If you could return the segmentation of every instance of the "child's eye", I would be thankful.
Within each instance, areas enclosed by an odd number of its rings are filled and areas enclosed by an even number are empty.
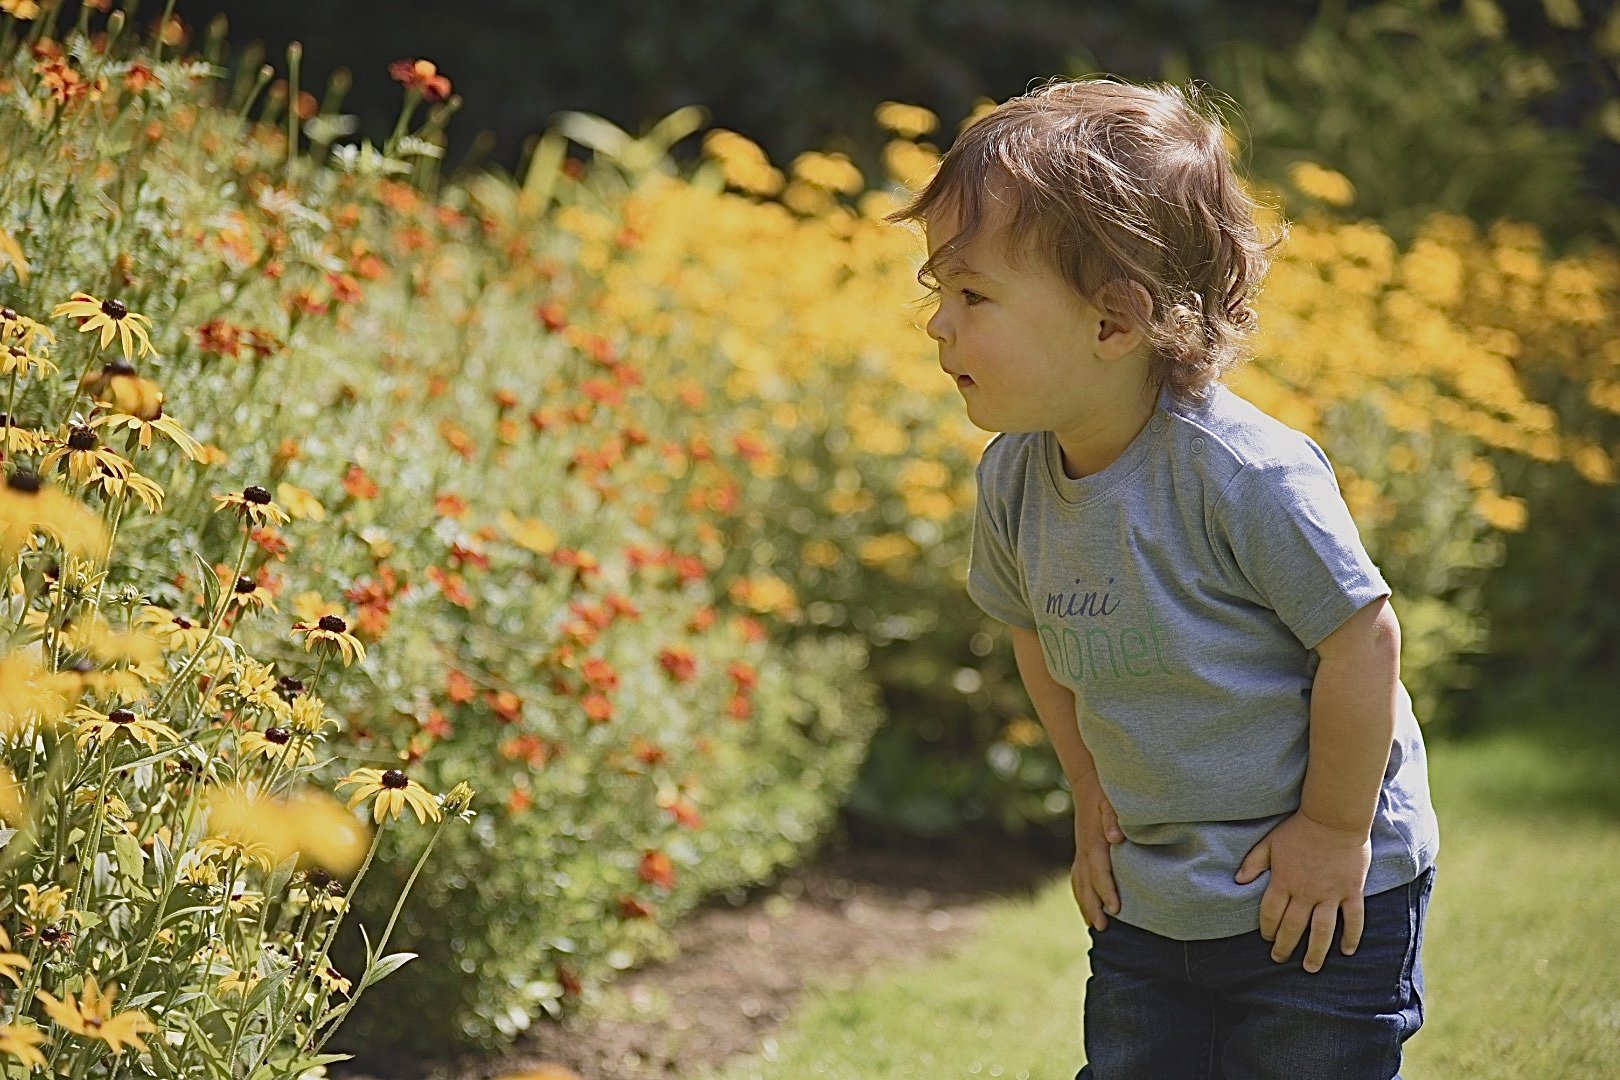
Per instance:
[[[962,295],[965,303],[969,306],[975,306],[979,303],[984,302],[987,298],[971,290],[962,290]]]

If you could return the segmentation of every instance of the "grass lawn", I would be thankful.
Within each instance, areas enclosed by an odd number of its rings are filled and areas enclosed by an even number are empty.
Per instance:
[[[1442,851],[1425,947],[1427,1023],[1409,1045],[1403,1072],[1409,1078],[1596,1080],[1620,1076],[1620,740],[1591,725],[1554,736],[1528,731],[1431,745],[1431,778],[1442,821]],[[780,1080],[820,1077],[844,1080],[958,1077],[1040,1080],[1072,1077],[1080,1062],[1080,1005],[1087,971],[1083,927],[1063,876],[1028,901],[997,903],[983,931],[948,958],[904,969],[876,972],[853,989],[809,994],[791,1026],[758,1055],[689,1080]]]

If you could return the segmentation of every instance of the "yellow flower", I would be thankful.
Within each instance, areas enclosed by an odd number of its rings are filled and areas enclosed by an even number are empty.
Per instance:
[[[145,605],[135,619],[136,626],[152,635],[167,651],[193,653],[200,647],[208,632],[207,627],[189,620],[165,608],[154,605]]]
[[[281,524],[290,520],[287,514],[273,503],[271,493],[261,485],[250,485],[240,492],[213,496],[220,509],[235,507],[240,516],[259,526],[266,524]]]
[[[139,355],[144,357],[151,349],[147,328],[151,325],[150,318],[130,311],[124,303],[116,299],[101,300],[87,293],[75,292],[70,301],[58,304],[52,311],[52,317],[73,316],[84,320],[79,327],[80,333],[102,331],[98,347],[105,348],[115,336],[119,337],[122,351],[126,361],[133,361],[134,342],[137,338],[140,346]]]
[[[337,720],[325,714],[323,700],[317,696],[309,694],[299,695],[292,703],[290,724],[296,730],[319,735],[327,725],[340,726]]]
[[[293,634],[304,633],[306,652],[319,642],[328,651],[335,650],[341,654],[345,667],[365,657],[364,645],[349,632],[345,620],[336,614],[325,614],[313,623],[296,623],[292,629]]]
[[[18,828],[26,816],[27,810],[25,795],[25,789],[8,768],[0,764],[0,819]],[[0,948],[9,947],[9,943],[4,940],[4,933],[0,930]]]
[[[24,956],[18,953],[3,950],[0,954],[0,976],[11,980],[16,987],[20,988],[22,984],[20,972],[31,967],[30,961]],[[3,946],[9,950],[9,942]]]
[[[337,781],[338,788],[356,784],[357,790],[350,798],[348,805],[351,810],[372,796],[377,796],[373,806],[373,820],[380,824],[386,815],[397,819],[406,807],[411,808],[422,824],[430,818],[436,821],[441,818],[441,811],[434,797],[416,781],[408,779],[400,769],[382,771],[372,768],[358,768]]]
[[[104,714],[89,706],[79,706],[68,718],[75,721],[75,738],[81,750],[93,739],[99,739],[109,743],[121,733],[133,741],[142,743],[154,752],[159,749],[158,742],[160,737],[179,743],[181,737],[166,724],[140,715],[129,709],[115,708]]]
[[[194,438],[173,418],[162,414],[161,402],[152,416],[120,411],[113,411],[97,417],[90,422],[92,427],[107,425],[112,429],[126,427],[135,435],[137,444],[142,449],[150,449],[155,434],[161,434],[172,442],[192,461],[201,461],[205,455],[202,445]]]
[[[1355,200],[1355,189],[1350,180],[1341,173],[1307,161],[1298,161],[1288,167],[1288,178],[1300,192],[1311,198],[1335,207],[1346,207]]]
[[[105,1042],[113,1053],[120,1053],[126,1043],[144,1051],[146,1047],[139,1033],[159,1031],[158,1027],[142,1012],[133,1010],[114,1014],[113,1003],[118,991],[116,984],[109,984],[105,992],[101,991],[94,975],[86,975],[84,990],[78,1000],[69,992],[62,1001],[41,989],[36,995],[56,1023],[76,1034]]]
[[[102,814],[108,821],[116,824],[131,819],[131,812],[126,802],[117,793],[110,791],[102,791],[86,788],[76,792],[74,796],[74,804],[81,807],[99,805]]]
[[[29,266],[20,246],[11,235],[0,228],[0,266],[11,264],[20,284],[27,284],[29,277]],[[20,19],[30,19],[39,10],[33,0],[0,0],[0,6]],[[27,15],[18,15],[13,9],[22,10],[31,5],[34,11]]]
[[[0,1053],[9,1054],[20,1063],[31,1068],[36,1066],[42,1069],[46,1067],[47,1061],[43,1054],[36,1048],[45,1042],[45,1035],[35,1027],[20,1025],[0,1025]]]
[[[260,975],[233,970],[216,984],[216,993],[223,995],[247,996],[262,979]]]
[[[257,731],[244,731],[238,737],[240,752],[244,757],[260,756],[269,761],[278,761],[287,753],[294,734],[285,727],[270,727],[262,733]],[[314,758],[312,746],[306,741],[301,744],[296,760],[313,762]]]
[[[924,107],[893,101],[885,101],[878,106],[874,114],[880,126],[905,138],[918,138],[935,130],[939,122],[937,115]]]
[[[549,555],[556,551],[559,538],[555,530],[540,520],[532,518],[519,518],[508,511],[502,511],[497,519],[499,526],[515,544],[524,549],[540,555]]]
[[[67,891],[62,887],[54,884],[42,889],[32,883],[23,883],[18,887],[24,895],[24,909],[32,920],[43,923],[53,921],[66,911]]]
[[[11,15],[20,21],[28,21],[37,18],[41,10],[39,3],[35,0],[0,0],[0,9]],[[19,273],[20,280],[26,282],[26,273]]]
[[[92,478],[109,499],[122,499],[132,493],[146,506],[149,512],[156,513],[161,510],[165,493],[162,487],[154,481],[131,469],[123,476],[104,470],[99,470]]]
[[[276,500],[284,506],[292,519],[320,521],[325,519],[326,513],[324,505],[309,491],[282,481],[277,486],[275,494]]]
[[[7,475],[5,486],[0,489],[0,567],[8,566],[35,531],[49,535],[71,553],[81,555],[99,562],[105,558],[108,540],[105,528],[96,514],[56,488],[45,483],[37,473],[17,471]]]
[[[62,674],[49,672],[23,652],[0,653],[0,734],[8,735],[34,722],[53,723],[69,708],[71,683]]]
[[[209,797],[209,832],[225,840],[250,844],[270,865],[298,852],[308,861],[341,875],[352,871],[361,862],[369,840],[366,828],[336,800],[320,791],[301,790],[284,799],[268,798],[238,785],[218,790]]]
[[[92,427],[74,427],[66,439],[50,439],[55,446],[39,463],[40,472],[47,473],[60,462],[74,484],[83,485],[92,480],[97,473],[104,472],[120,477],[126,477],[131,465],[119,455],[102,447]]]
[[[37,455],[44,446],[44,439],[40,432],[14,423],[10,417],[2,417],[0,421],[0,457],[11,458],[20,455]]]
[[[277,862],[275,846],[261,839],[244,837],[232,834],[209,836],[199,842],[195,850],[199,861],[193,876],[200,882],[213,883],[218,881],[218,874],[210,870],[203,870],[203,865],[218,866],[233,860],[254,862],[267,873]],[[217,826],[211,822],[210,828],[217,831]]]

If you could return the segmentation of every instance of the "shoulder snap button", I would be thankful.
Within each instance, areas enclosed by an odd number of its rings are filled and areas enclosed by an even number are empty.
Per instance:
[[[1191,441],[1190,445],[1193,453],[1203,453],[1205,442],[1202,437],[1194,437]]]

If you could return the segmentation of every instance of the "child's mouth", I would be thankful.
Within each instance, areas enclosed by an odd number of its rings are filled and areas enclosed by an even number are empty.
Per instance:
[[[970,376],[964,375],[956,375],[956,383],[960,390],[975,385],[973,380]]]

